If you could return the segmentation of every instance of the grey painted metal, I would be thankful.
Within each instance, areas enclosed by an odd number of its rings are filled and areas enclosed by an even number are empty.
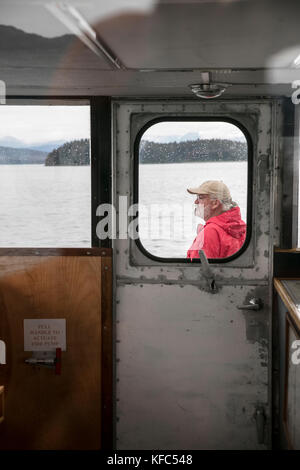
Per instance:
[[[273,230],[270,226],[270,205],[273,186],[273,158],[275,154],[274,140],[278,130],[274,127],[276,103],[269,101],[257,102],[231,102],[221,101],[205,104],[184,101],[175,103],[169,101],[143,102],[118,101],[113,104],[114,126],[114,203],[119,195],[128,195],[132,201],[133,181],[132,145],[136,133],[146,118],[153,116],[193,114],[203,116],[219,115],[237,118],[250,130],[254,143],[253,216],[252,239],[246,251],[238,258],[227,264],[216,264],[212,267],[219,290],[217,294],[208,293],[201,266],[191,266],[180,263],[173,265],[148,260],[129,240],[114,240],[116,287],[115,293],[116,337],[116,392],[117,398],[116,411],[117,419],[116,432],[118,449],[261,449],[270,446],[270,374],[268,363],[271,319],[270,315],[271,295],[270,275],[272,267]],[[256,413],[262,406],[265,411],[266,423],[263,444],[258,443],[256,427]],[[239,311],[236,306],[246,303],[253,297],[262,298],[264,305],[261,311]]]
[[[295,116],[294,116],[296,107],[289,98],[283,101],[283,120],[284,122],[282,140],[283,164],[281,169],[282,173],[282,198],[281,202],[282,206],[282,224],[284,228],[281,232],[280,248],[288,248],[297,246],[295,233],[293,237],[293,227],[295,232],[295,226],[293,220],[293,215],[295,215],[295,208],[298,209],[298,201],[294,201],[294,179],[298,180],[299,168],[299,155],[295,151]],[[292,245],[294,241],[296,245]]]
[[[299,236],[298,232],[298,226],[299,222],[298,217],[299,211],[298,213],[299,189],[299,170],[300,148],[300,111],[299,106],[295,106],[294,140],[293,169],[293,179],[292,177],[293,184],[292,207],[292,246],[297,248]]]

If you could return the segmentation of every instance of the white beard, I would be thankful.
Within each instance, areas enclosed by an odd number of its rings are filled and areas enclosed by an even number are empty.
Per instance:
[[[195,215],[203,220],[204,220],[204,206],[201,204],[197,204],[194,210],[194,213]]]

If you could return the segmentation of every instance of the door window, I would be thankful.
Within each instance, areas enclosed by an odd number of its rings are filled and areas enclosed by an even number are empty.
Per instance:
[[[177,120],[167,119],[151,123],[142,130],[137,139],[138,163],[139,240],[148,255],[161,258],[199,259],[199,249],[203,248],[208,258],[228,258],[240,251],[247,238],[247,223],[249,226],[249,173],[250,139],[245,130],[233,122],[210,120]]]

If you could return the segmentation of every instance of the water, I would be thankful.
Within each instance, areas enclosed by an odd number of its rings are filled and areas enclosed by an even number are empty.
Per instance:
[[[91,247],[91,167],[46,167],[42,165],[0,165],[0,247]],[[193,196],[187,193],[186,188],[198,186],[202,182],[209,179],[221,179],[227,184],[231,191],[233,199],[240,205],[243,220],[246,220],[247,194],[247,162],[209,162],[205,163],[162,164],[140,165],[140,203],[145,206],[140,208],[140,230],[142,243],[148,251],[157,256],[166,257],[184,257],[195,236],[197,223],[201,220],[193,215]],[[176,210],[174,226],[170,225],[170,213],[174,206]],[[155,210],[151,213],[150,208],[166,208],[155,216]],[[170,240],[170,233],[175,238]]]
[[[75,167],[48,167],[41,165],[0,165],[0,247],[91,247],[91,170],[89,166]]]

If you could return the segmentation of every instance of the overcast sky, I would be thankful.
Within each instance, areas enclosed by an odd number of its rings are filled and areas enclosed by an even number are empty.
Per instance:
[[[22,141],[27,144],[48,142],[58,140],[72,140],[90,137],[90,106],[6,106],[2,105],[0,108],[0,139],[4,137],[13,137]],[[200,138],[217,138],[239,140],[245,141],[245,137],[241,130],[231,123],[223,122],[184,122],[170,121],[156,124],[150,127],[143,135],[143,139],[151,140],[155,140],[161,137],[176,136],[180,137],[186,134],[198,134]]]
[[[18,139],[28,144],[47,142],[55,140],[72,140],[90,137],[90,106],[10,106],[0,105],[0,138],[10,136]]]
[[[230,123],[224,122],[180,122],[175,121],[171,122],[161,122],[150,127],[143,135],[143,139],[150,140],[155,140],[156,138],[176,135],[183,136],[188,133],[198,133],[200,138],[210,138],[229,139],[246,141],[245,137],[241,130],[236,126]]]

